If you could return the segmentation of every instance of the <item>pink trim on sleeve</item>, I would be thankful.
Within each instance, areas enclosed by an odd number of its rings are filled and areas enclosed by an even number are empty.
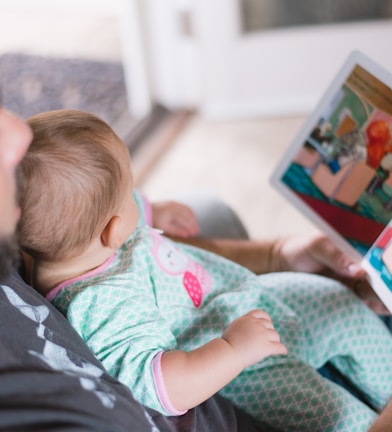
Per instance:
[[[107,268],[112,262],[115,258],[117,254],[114,254],[110,257],[101,265],[87,273],[65,281],[55,287],[46,294],[46,298],[51,301],[55,298],[59,291],[68,285],[95,275],[107,269]]]
[[[152,227],[153,221],[153,217],[152,204],[144,194],[140,194],[142,198],[145,215],[146,220],[146,224],[151,227]]]
[[[163,408],[172,415],[176,415],[177,416],[185,414],[188,410],[181,411],[177,410],[171,403],[167,393],[162,374],[161,361],[162,355],[164,354],[164,350],[154,357],[152,364],[152,368],[154,380],[159,400]]]

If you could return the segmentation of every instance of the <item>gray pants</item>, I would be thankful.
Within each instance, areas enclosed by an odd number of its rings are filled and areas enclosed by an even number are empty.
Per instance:
[[[178,195],[173,198],[191,207],[194,211],[198,220],[200,228],[200,237],[221,238],[246,239],[250,238],[247,231],[237,214],[215,194],[208,192],[194,192],[194,193],[183,195]]]

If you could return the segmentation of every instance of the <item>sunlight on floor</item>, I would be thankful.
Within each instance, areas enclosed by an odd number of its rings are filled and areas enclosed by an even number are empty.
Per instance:
[[[313,226],[276,191],[269,185],[269,177],[283,153],[304,121],[304,117],[223,122],[213,122],[195,116],[180,134],[171,148],[167,151],[141,186],[142,190],[152,199],[163,199],[174,196],[178,193],[207,190],[215,193],[226,201],[238,212],[253,237],[260,238],[268,238],[310,230]]]

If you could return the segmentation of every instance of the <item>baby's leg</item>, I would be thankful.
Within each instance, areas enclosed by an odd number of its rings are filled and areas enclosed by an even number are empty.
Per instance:
[[[367,431],[376,418],[376,413],[345,390],[339,386],[322,377],[312,368],[299,360],[290,357],[284,362],[261,369],[244,372],[234,381],[225,387],[221,392],[225,396],[233,401],[240,407],[266,425],[266,430],[270,430],[269,425],[274,430],[307,432],[332,431],[360,432]]]
[[[303,328],[304,345],[298,353],[291,353],[300,358],[315,368],[319,368],[329,361],[343,373],[364,396],[370,405],[379,410],[384,406],[392,395],[392,336],[381,320],[350,291],[340,284],[330,279],[317,276],[297,273],[283,273],[270,276],[275,279],[276,292],[280,299],[297,313]],[[277,323],[282,340],[290,344],[290,329]]]

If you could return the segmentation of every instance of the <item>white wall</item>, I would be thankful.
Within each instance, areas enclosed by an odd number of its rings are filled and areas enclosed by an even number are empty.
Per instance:
[[[372,22],[330,25],[267,31],[245,35],[241,34],[241,27],[238,0],[147,0],[150,6],[150,40],[152,47],[152,71],[153,93],[162,102],[171,107],[182,106],[196,107],[203,116],[217,119],[246,118],[265,116],[305,114],[310,111],[346,58],[352,50],[360,50],[385,67],[392,70],[392,57],[389,53],[389,42],[392,38],[392,20]],[[179,14],[185,11],[190,14],[193,24],[193,35],[189,36],[180,32]]]

